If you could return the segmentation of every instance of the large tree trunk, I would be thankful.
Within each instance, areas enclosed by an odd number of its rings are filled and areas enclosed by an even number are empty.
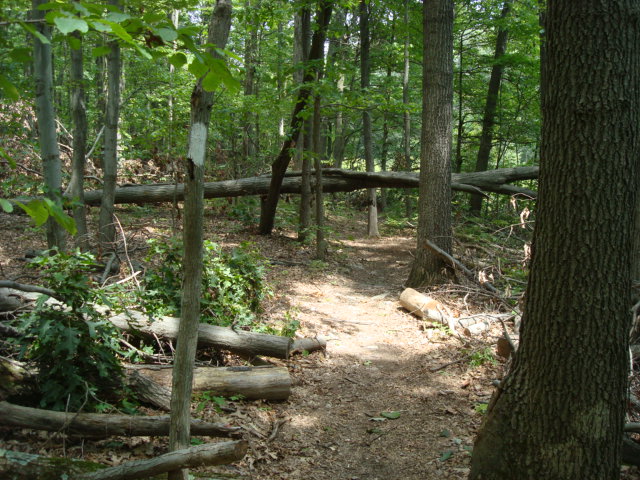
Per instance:
[[[18,428],[24,428],[100,438],[108,436],[165,436],[169,435],[170,416],[140,416],[62,412],[25,407],[2,401],[0,405],[0,425]],[[193,419],[190,427],[195,435],[225,437],[239,430],[239,427],[232,427]]]
[[[61,206],[61,165],[57,138],[53,100],[52,54],[50,43],[43,43],[39,38],[34,37],[35,102],[40,146],[46,192],[46,196],[57,205]],[[65,238],[63,228],[50,216],[46,226],[47,245],[50,249],[55,247],[64,250],[65,246]],[[46,4],[46,0],[32,0],[32,11],[33,19],[37,21],[36,28],[46,38],[51,39],[51,29],[44,20],[46,11],[39,9],[40,5]]]
[[[78,31],[74,34],[81,47],[71,50],[71,68],[72,96],[71,105],[73,124],[73,152],[71,177],[68,188],[70,195],[80,203],[73,208],[73,217],[76,223],[78,239],[78,246],[83,250],[89,250],[89,243],[86,216],[86,210],[84,204],[84,191],[83,183],[86,159],[87,125],[85,98],[82,39]]]
[[[367,97],[367,90],[370,85],[370,43],[369,20],[369,8],[367,0],[360,0],[360,27],[361,47],[360,58],[361,88],[363,96]],[[365,108],[362,113],[363,123],[363,142],[366,167],[367,172],[374,172],[375,168],[373,153],[373,148],[371,118],[371,114],[369,109]],[[379,236],[376,190],[372,188],[367,190],[368,202],[368,236]]]
[[[518,479],[555,480],[586,479],[613,480],[619,478],[629,368],[628,335],[630,323],[631,253],[633,242],[633,207],[639,187],[640,126],[640,32],[637,25],[638,2],[620,0],[571,2],[548,0],[545,21],[545,45],[542,60],[542,137],[540,190],[533,244],[533,257],[520,336],[520,345],[512,368],[494,396],[474,447],[470,478],[488,480]]]
[[[190,436],[191,397],[194,363],[198,339],[202,282],[203,228],[203,183],[209,125],[213,100],[213,92],[204,90],[202,76],[197,82],[191,96],[191,121],[188,152],[185,161],[185,176],[186,180],[183,236],[184,252],[183,268],[184,276],[181,304],[181,320],[179,324],[177,348],[175,352],[171,402],[171,427],[169,443],[169,450],[179,450],[190,445]],[[216,4],[209,23],[207,43],[216,46],[208,48],[208,54],[220,58],[214,48],[225,49],[230,29],[232,9],[231,0],[217,0]],[[168,480],[188,480],[188,472],[185,468],[169,472]]]
[[[533,198],[537,195],[535,191],[511,185],[508,182],[536,179],[538,175],[538,167],[519,167],[492,170],[484,172],[474,172],[451,175],[451,189],[460,191],[473,192],[478,190],[509,195],[518,195]],[[323,191],[328,192],[347,192],[360,189],[380,187],[395,188],[419,188],[419,174],[409,172],[380,172],[372,173],[333,169],[323,169]],[[184,184],[152,184],[148,185],[121,187],[116,190],[115,204],[136,203],[140,204],[179,201],[184,200]],[[218,182],[204,183],[204,198],[216,198],[266,194],[269,190],[271,178],[264,176]],[[281,193],[300,193],[301,189],[300,173],[295,173],[283,179]],[[85,191],[85,203],[92,206],[99,205],[103,190]]]
[[[494,58],[494,64],[492,68],[486,100],[482,124],[482,130],[475,171],[483,171],[487,170],[490,153],[492,148],[493,134],[493,128],[495,121],[495,114],[502,76],[504,68],[501,60],[506,52],[508,32],[504,25],[501,23],[498,28]],[[483,198],[480,194],[472,194],[470,200],[470,211],[476,215],[480,214]],[[500,18],[503,23],[509,13],[512,0],[508,0],[504,2]]]
[[[114,213],[114,199],[116,186],[118,162],[117,155],[117,142],[120,106],[120,91],[121,69],[120,46],[118,40],[114,40],[109,43],[110,50],[107,61],[107,87],[108,91],[105,118],[104,144],[102,165],[103,173],[103,191],[99,219],[99,241],[103,252],[113,250],[116,236]],[[121,10],[121,0],[109,0],[109,4]]]
[[[419,218],[416,256],[406,286],[417,287],[437,283],[444,279],[443,272],[446,265],[442,258],[426,246],[426,241],[430,241],[449,254],[452,247],[451,207],[451,167],[450,163],[451,147],[452,96],[453,70],[453,0],[427,0],[424,5],[423,111],[423,122],[421,140],[421,153]]]
[[[269,235],[272,231],[279,197],[284,176],[291,159],[291,150],[294,146],[300,132],[302,121],[300,114],[306,105],[307,101],[311,94],[311,87],[305,85],[299,92],[295,106],[292,113],[289,131],[289,137],[284,143],[278,156],[272,165],[272,176],[268,195],[262,206],[259,230],[261,234]],[[310,62],[324,57],[324,45],[326,32],[331,16],[333,2],[326,0],[320,0],[316,17],[316,28],[314,32],[308,58]],[[304,83],[308,84],[314,80],[316,71],[315,67],[305,70]]]
[[[409,28],[409,14],[410,4],[409,0],[404,0],[404,24],[405,32],[403,54],[402,99],[404,111],[403,112],[403,159],[402,170],[406,170],[410,171],[412,169],[411,152],[411,120],[409,90],[410,62],[409,50],[411,38],[411,32]],[[405,211],[407,218],[411,218],[412,214],[412,201],[410,195],[405,195]]]

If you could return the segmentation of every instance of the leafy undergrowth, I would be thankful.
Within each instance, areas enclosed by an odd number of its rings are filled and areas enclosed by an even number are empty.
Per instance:
[[[207,236],[217,256],[233,256],[232,252],[250,240],[252,254],[267,260],[266,285],[273,294],[263,297],[255,321],[269,331],[308,336],[321,335],[328,340],[328,350],[272,363],[288,367],[294,383],[289,401],[280,403],[221,398],[206,392],[194,397],[193,416],[243,427],[251,449],[243,461],[233,466],[194,471],[203,478],[270,479],[462,479],[467,477],[474,439],[493,390],[492,381],[501,378],[508,364],[495,354],[495,341],[502,333],[503,326],[494,320],[485,332],[470,336],[421,321],[400,308],[397,301],[408,273],[415,241],[411,221],[382,224],[383,238],[373,239],[365,237],[364,215],[336,206],[328,207],[330,255],[324,263],[313,260],[313,246],[298,243],[291,228],[295,208],[285,205],[275,234],[268,238],[252,233],[257,205],[247,200],[233,205],[210,201],[206,217]],[[459,218],[455,228],[454,255],[506,294],[504,303],[464,277],[426,293],[440,301],[455,318],[513,312],[518,307],[526,278],[526,247],[530,234],[529,226],[522,227],[517,214],[505,212],[504,220],[485,225],[475,219]],[[108,281],[126,299],[145,279],[130,276],[139,267],[145,267],[147,274],[169,268],[157,285],[176,293],[175,269],[152,253],[149,242],[161,251],[173,251],[172,214],[164,208],[128,207],[117,211],[127,240],[121,243],[120,272]],[[166,452],[167,438],[131,438],[117,437],[96,441],[28,431],[12,431],[0,430],[0,447],[57,456],[81,457],[110,465]],[[26,274],[21,254],[13,245],[42,249],[42,233],[25,228],[23,217],[0,216],[6,235],[0,246],[1,263],[7,279]],[[216,365],[243,363],[226,352],[200,351],[198,362]],[[139,356],[152,355],[166,363],[171,345],[136,344]],[[147,406],[138,405],[139,414],[160,414]],[[637,470],[627,469],[626,479],[637,474]],[[209,442],[208,438],[195,438],[194,443]]]

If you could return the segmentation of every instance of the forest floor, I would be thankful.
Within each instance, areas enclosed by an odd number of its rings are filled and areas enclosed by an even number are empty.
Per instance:
[[[224,220],[212,209],[206,217],[207,237],[228,248],[251,240],[273,264],[268,277],[275,293],[265,304],[264,320],[268,322],[300,321],[299,336],[322,336],[328,341],[327,350],[273,363],[288,366],[293,380],[292,394],[287,402],[230,402],[233,413],[220,413],[211,405],[194,403],[198,417],[245,427],[245,438],[251,443],[246,459],[232,466],[203,469],[192,472],[200,478],[269,480],[282,479],[388,480],[465,479],[468,475],[473,441],[493,389],[491,382],[504,374],[505,362],[495,355],[495,343],[503,328],[499,323],[481,335],[467,337],[424,322],[402,309],[397,301],[408,275],[416,240],[412,230],[386,231],[381,238],[367,238],[363,216],[330,216],[330,255],[326,262],[313,261],[313,247],[299,244],[293,232],[282,228],[270,237],[258,236],[240,222]],[[81,457],[111,465],[165,452],[168,440],[161,438],[112,438],[100,441],[78,440],[29,430],[11,431],[0,429],[0,447],[50,455]],[[24,250],[42,248],[42,233],[31,231],[27,218],[1,215],[0,226],[5,234],[0,242],[0,263],[4,279],[24,274]],[[160,208],[130,207],[119,212],[131,256],[143,257],[146,238],[168,235],[172,217]],[[429,294],[442,302],[455,316],[498,312],[498,304],[474,285],[450,285]],[[640,478],[638,470],[625,467],[625,478]],[[461,242],[455,243],[461,258],[469,253]]]

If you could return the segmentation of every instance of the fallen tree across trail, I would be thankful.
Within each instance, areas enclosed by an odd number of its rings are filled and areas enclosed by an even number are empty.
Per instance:
[[[527,198],[536,198],[537,193],[532,190],[512,185],[509,182],[538,179],[538,167],[517,167],[478,172],[452,174],[452,189],[474,193],[483,192],[491,192],[510,195],[520,195]],[[417,173],[409,172],[360,172],[337,169],[323,169],[323,191],[328,193],[345,192],[371,188],[419,188],[419,177]],[[151,184],[120,187],[116,189],[115,204],[136,203],[140,204],[179,201],[184,200],[184,184]],[[233,180],[204,183],[204,198],[218,198],[257,195],[264,195],[268,193],[271,180],[270,175]],[[300,193],[302,182],[299,172],[287,173],[280,189],[280,193]],[[100,205],[103,190],[85,191],[85,204],[92,206]]]

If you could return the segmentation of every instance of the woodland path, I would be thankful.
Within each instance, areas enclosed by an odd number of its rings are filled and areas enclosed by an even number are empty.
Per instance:
[[[487,402],[491,390],[485,369],[472,369],[462,362],[436,372],[429,370],[460,358],[461,342],[438,331],[424,332],[420,321],[399,308],[398,298],[407,276],[415,239],[406,237],[388,237],[380,239],[360,238],[341,242],[347,254],[339,264],[331,264],[324,275],[309,275],[304,272],[287,272],[286,288],[279,295],[295,302],[304,335],[321,334],[329,339],[326,355],[317,354],[291,362],[295,386],[288,402],[275,407],[277,417],[288,419],[259,462],[251,479],[330,479],[369,480],[466,478],[474,432],[482,417],[473,408],[480,401]],[[382,412],[400,412],[399,419],[376,421]]]

